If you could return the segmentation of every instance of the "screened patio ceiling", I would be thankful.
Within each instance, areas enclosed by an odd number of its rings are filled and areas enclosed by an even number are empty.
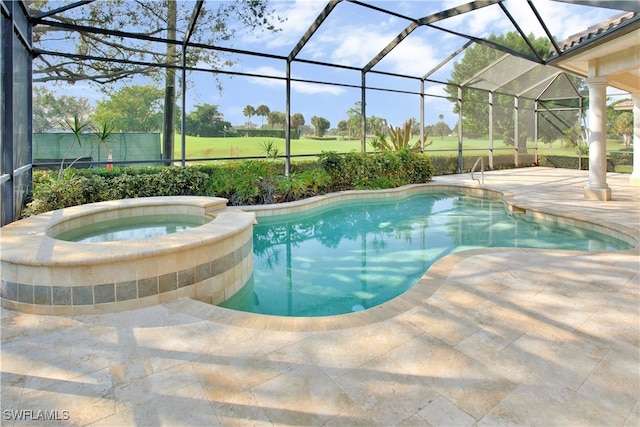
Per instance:
[[[425,103],[433,120],[448,110],[457,110],[451,121],[457,121],[458,171],[462,171],[465,149],[490,158],[499,148],[514,155],[517,166],[519,153],[526,153],[527,140],[537,143],[539,130],[557,132],[549,137],[561,137],[583,112],[585,65],[591,57],[580,48],[587,46],[597,47],[591,51],[617,51],[609,42],[623,39],[635,49],[640,21],[640,3],[636,0],[444,0],[440,1],[272,0],[264,11],[257,2],[187,1],[170,2],[145,0],[19,1],[0,0],[2,23],[2,94],[3,105],[0,173],[2,225],[17,219],[30,191],[33,167],[41,166],[33,155],[31,90],[35,84],[62,83],[84,96],[86,86],[76,84],[86,80],[102,87],[161,70],[175,70],[178,82],[176,95],[181,98],[181,164],[186,162],[184,123],[188,102],[215,91],[223,78],[236,78],[250,95],[276,86],[277,108],[286,108],[286,173],[292,157],[314,153],[291,153],[290,118],[303,101],[338,112],[334,99],[323,98],[319,93],[344,93],[341,108],[361,105],[361,149],[366,152],[367,118],[377,114],[381,105],[403,121],[420,111],[420,140],[424,143]],[[480,149],[464,145],[463,105],[485,104],[489,131],[489,143]],[[493,62],[475,74],[459,77],[455,68],[476,46],[491,51]],[[241,118],[242,106],[260,101],[227,90]],[[511,139],[511,148],[493,147],[493,123],[500,128],[496,138]],[[640,82],[636,68],[619,75],[626,81]],[[167,10],[175,5],[175,30],[166,22]],[[535,51],[539,38],[547,39],[548,52]],[[194,76],[214,76],[198,87]],[[220,157],[188,157],[188,161],[216,160]],[[178,161],[166,146],[163,159]],[[609,84],[624,91],[636,93],[636,89]],[[268,85],[254,86],[256,80],[267,81]],[[515,36],[516,43],[502,41]],[[170,85],[156,80],[157,86]],[[92,160],[89,165],[106,163]],[[377,98],[381,92],[390,98]]]
[[[89,7],[93,1],[64,2],[50,1],[43,10],[31,10],[35,35],[43,27],[58,29],[53,37],[38,39],[36,54],[44,58],[51,79],[63,80],[73,78],[64,74],[62,65],[71,60],[100,60],[133,64],[141,69],[145,67],[180,67],[175,64],[160,61],[168,43],[176,46],[177,55],[192,48],[210,49],[223,57],[215,67],[184,63],[186,70],[252,75],[235,70],[233,64],[245,57],[261,57],[267,62],[278,61],[291,67],[288,72],[254,75],[268,78],[359,87],[362,83],[356,78],[319,79],[326,69],[351,70],[360,75],[372,76],[366,85],[392,90],[406,91],[404,84],[392,83],[387,87],[380,87],[378,76],[417,80],[438,85],[450,85],[535,99],[581,96],[579,87],[559,69],[546,64],[550,58],[556,61],[565,54],[556,37],[565,30],[551,15],[554,7],[568,8],[573,16],[578,17],[583,28],[601,21],[603,9],[611,16],[623,12],[640,12],[640,3],[636,1],[522,0],[478,0],[469,2],[455,1],[424,1],[408,15],[403,2],[381,1],[334,0],[327,2],[309,1],[304,3],[305,13],[296,15],[296,22],[281,21],[282,31],[268,43],[259,43],[264,34],[245,31],[241,22],[227,22],[229,26],[238,25],[235,38],[216,40],[214,45],[202,44],[210,35],[211,16],[204,11],[211,5],[217,6],[224,2],[200,1],[180,2],[175,37],[169,37],[161,31],[153,34],[142,20],[139,27],[123,27],[119,19],[96,20],[90,25],[79,25],[76,20],[80,9]],[[343,16],[367,16],[372,26],[385,21],[385,34],[397,34],[393,37],[368,40],[366,45],[352,46],[352,51],[338,56],[331,49],[337,38],[351,38],[350,23]],[[481,44],[503,52],[504,56],[471,78],[458,81],[451,72],[451,64],[462,57],[466,49],[475,44]],[[78,40],[80,33],[115,44],[143,41],[148,44],[136,56],[106,57],[98,51],[68,51],[69,44],[59,40]],[[414,61],[402,70],[398,70],[393,58],[411,47],[416,40],[445,40],[438,49],[431,49],[432,57]],[[513,50],[492,39],[478,22],[495,22],[495,33],[516,32],[523,41],[521,50]],[[530,38],[532,34],[544,35],[554,48],[544,56],[536,52]],[[145,2],[124,2],[128,13],[144,15]],[[291,2],[272,1],[274,17],[294,6]],[[240,37],[245,40],[244,45],[261,46],[254,51],[235,48]],[[443,3],[453,6],[441,10]],[[94,81],[101,81],[98,74],[93,76]]]

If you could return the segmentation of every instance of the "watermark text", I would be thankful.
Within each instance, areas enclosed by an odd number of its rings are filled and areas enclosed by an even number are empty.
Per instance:
[[[9,420],[18,421],[64,421],[70,419],[70,412],[66,410],[50,410],[28,409],[13,410],[7,409],[3,411],[3,419],[9,421]]]

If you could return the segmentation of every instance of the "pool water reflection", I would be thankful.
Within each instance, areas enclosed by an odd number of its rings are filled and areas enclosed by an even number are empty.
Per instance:
[[[306,214],[261,217],[254,231],[254,275],[241,291],[220,305],[242,311],[287,316],[321,316],[347,313],[376,306],[398,296],[414,285],[433,263],[447,254],[462,250],[485,247],[507,247],[605,251],[631,248],[626,242],[587,230],[534,221],[522,215],[508,215],[502,201],[457,194],[433,193],[393,201],[367,200],[332,205],[328,208],[313,210]]]
[[[98,222],[67,231],[55,236],[57,239],[76,242],[88,242],[92,243],[121,241],[145,239],[179,232],[203,225],[211,221],[213,217],[181,214],[155,214],[120,218]]]

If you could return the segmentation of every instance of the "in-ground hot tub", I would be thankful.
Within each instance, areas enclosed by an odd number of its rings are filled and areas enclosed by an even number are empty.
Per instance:
[[[189,297],[215,304],[223,301],[241,289],[253,272],[252,232],[255,214],[227,208],[227,200],[220,198],[179,196],[175,197],[156,197],[110,201],[72,207],[34,216],[8,225],[0,229],[1,253],[0,294],[3,307],[21,311],[44,314],[86,314],[119,311],[149,306],[184,297]],[[107,241],[74,241],[75,230],[101,228],[100,224],[114,221],[133,224],[141,222],[154,223],[156,217],[189,218],[187,226],[167,225],[167,230],[147,238]]]

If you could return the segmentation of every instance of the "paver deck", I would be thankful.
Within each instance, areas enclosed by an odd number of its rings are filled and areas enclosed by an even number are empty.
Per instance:
[[[399,313],[370,323],[348,322],[338,316],[324,319],[325,330],[298,330],[293,319],[247,322],[219,308],[186,298],[154,307],[104,315],[48,316],[25,314],[2,309],[1,386],[2,425],[367,425],[433,426],[448,425],[640,425],[640,250],[603,253],[509,249],[491,249],[452,254],[434,265],[425,276],[439,282],[436,291],[395,308]],[[509,192],[522,203],[549,211],[590,217],[640,232],[640,188],[629,186],[628,175],[608,174],[614,200],[607,202],[587,201],[581,194],[587,180],[586,172],[540,168],[485,172],[485,186]],[[436,183],[469,183],[469,175],[436,177]]]

